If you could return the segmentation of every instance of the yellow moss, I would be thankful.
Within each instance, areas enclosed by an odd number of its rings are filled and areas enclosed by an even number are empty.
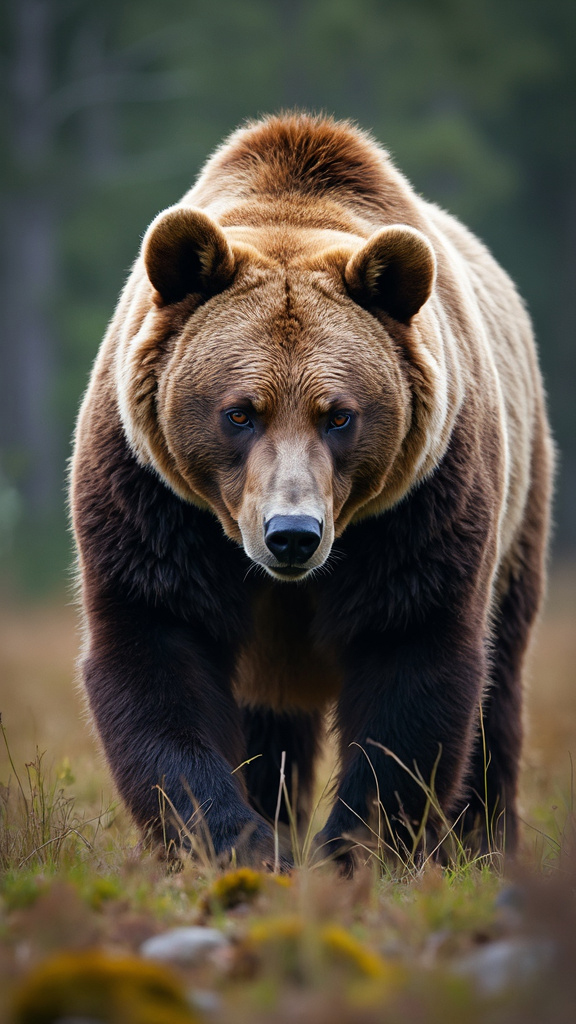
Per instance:
[[[254,923],[251,927],[249,933],[249,939],[257,945],[264,945],[286,940],[290,941],[300,938],[304,931],[304,924],[301,918],[295,915],[289,915],[284,917],[272,918]]]
[[[292,879],[287,875],[268,875],[267,878],[272,884],[286,889],[290,888],[292,885]]]
[[[250,868],[244,867],[226,873],[217,878],[208,891],[207,896],[211,901],[217,901],[222,907],[229,908],[241,902],[252,899],[262,891],[263,879],[263,874]]]
[[[271,885],[290,886],[290,880],[281,876],[272,876],[267,873],[259,872],[246,867],[242,867],[225,873],[215,880],[203,896],[201,903],[202,908],[208,910],[217,906],[223,909],[230,909],[244,902],[250,902],[263,892],[266,887]]]
[[[24,979],[14,997],[13,1012],[15,1024],[51,1024],[59,1018],[80,1017],[96,1019],[104,1024],[194,1024],[198,1019],[189,1008],[178,980],[168,971],[160,966],[129,957],[114,957],[97,950],[78,953],[62,953],[43,963]]]
[[[287,974],[296,972],[311,979],[310,974],[338,972],[339,979],[349,985],[371,986],[381,996],[383,991],[402,982],[404,973],[398,966],[387,963],[379,954],[359,941],[347,930],[338,924],[316,925],[306,922],[296,914],[254,922],[247,935],[247,948],[257,954],[258,960],[272,959]]]
[[[386,962],[376,953],[368,948],[360,942],[341,925],[326,925],[321,929],[320,937],[325,948],[330,954],[334,954],[341,962],[354,968],[363,976],[374,979],[383,979],[391,977],[394,972]]]
[[[310,962],[306,930],[303,920],[296,915],[286,915],[255,922],[249,930],[244,947],[249,959],[254,957],[256,968],[262,970],[272,978],[283,978],[295,980],[300,984],[306,978],[310,969]]]

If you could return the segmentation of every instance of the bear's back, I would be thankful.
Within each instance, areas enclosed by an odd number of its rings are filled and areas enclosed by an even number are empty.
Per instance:
[[[294,114],[267,118],[260,122],[253,122],[233,133],[207,162],[196,183],[184,198],[184,203],[209,208],[222,225],[233,224],[237,215],[242,223],[264,223],[268,219],[307,224],[324,213],[328,223],[322,225],[366,235],[384,223],[406,223],[419,227],[419,213],[409,183],[394,167],[387,153],[367,134],[348,122],[337,122],[330,118]]]

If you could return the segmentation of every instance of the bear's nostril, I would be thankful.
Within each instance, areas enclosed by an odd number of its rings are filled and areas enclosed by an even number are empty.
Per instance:
[[[322,534],[322,524],[313,517],[304,515],[295,515],[291,516],[274,516],[265,524],[265,544],[280,563],[291,565],[302,565],[312,556],[319,546]]]
[[[268,535],[269,541],[268,547],[272,546],[275,552],[281,552],[288,551],[290,542],[290,535],[287,533],[279,532],[275,532],[270,535]]]

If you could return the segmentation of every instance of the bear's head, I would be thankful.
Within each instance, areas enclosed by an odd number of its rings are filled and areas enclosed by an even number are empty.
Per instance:
[[[228,535],[242,544],[248,556],[278,579],[300,579],[327,560],[334,540],[353,519],[391,507],[436,462],[447,432],[446,399],[437,317],[428,301],[434,286],[436,260],[429,242],[419,231],[404,225],[384,227],[368,238],[322,228],[268,227],[222,227],[203,211],[179,205],[158,216],[144,238],[140,296],[145,288],[147,312],[135,322],[126,315],[119,349],[117,377],[121,415],[130,444],[140,461],[151,465],[179,496],[213,510]]]

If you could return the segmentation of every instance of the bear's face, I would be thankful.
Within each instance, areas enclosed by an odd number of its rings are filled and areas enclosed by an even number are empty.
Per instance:
[[[351,296],[369,270],[358,257],[370,243],[335,247],[333,238],[314,238],[313,249],[300,246],[299,258],[283,265],[230,232],[227,237],[204,213],[177,210],[163,216],[145,239],[145,261],[157,303],[145,321],[140,344],[132,352],[131,390],[125,402],[131,410],[129,436],[142,454],[138,439],[146,438],[146,456],[181,496],[205,504],[217,514],[227,534],[242,544],[248,556],[278,579],[299,579],[327,561],[333,542],[358,510],[384,491],[412,422],[412,395],[394,343],[382,322]],[[190,227],[192,214],[211,244],[210,252],[191,266]],[[421,235],[405,229],[427,271],[427,295],[434,271],[433,258]],[[406,321],[414,305],[406,294],[402,314]],[[166,219],[176,216],[179,235],[172,224],[167,242]],[[149,403],[151,370],[154,377],[153,403]],[[193,269],[196,276],[193,284],[185,280]]]
[[[328,299],[326,281],[310,279],[310,273],[268,270],[249,288],[244,274],[220,301],[205,305],[201,318],[193,314],[182,332],[160,383],[157,412],[181,478],[215,510],[228,534],[241,542],[250,558],[281,577],[297,577],[326,561],[336,533],[340,533],[356,509],[381,489],[403,439],[409,419],[409,400],[396,361],[387,358],[374,319],[341,295]],[[320,542],[302,565],[283,565],[266,535],[266,525],[276,518],[307,517]]]

